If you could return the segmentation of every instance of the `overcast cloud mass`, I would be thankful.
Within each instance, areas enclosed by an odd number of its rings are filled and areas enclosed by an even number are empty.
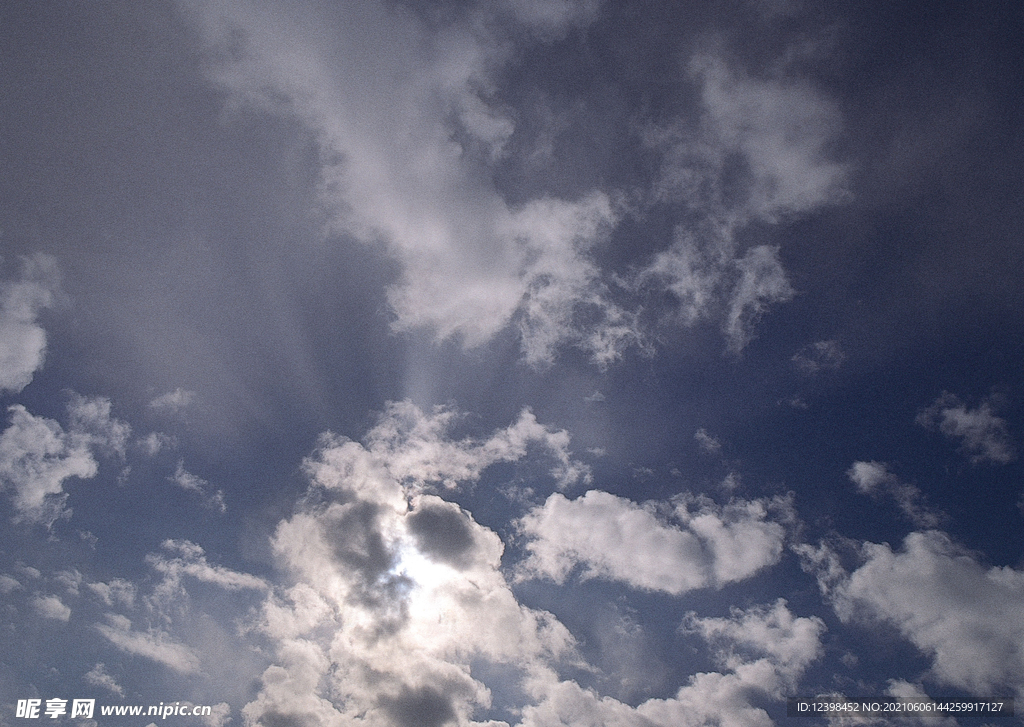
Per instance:
[[[786,697],[1024,700],[1024,376],[1024,103],[1024,11],[1010,3],[615,2],[596,0],[117,1],[5,3],[0,24],[0,727],[30,723],[15,713],[18,700],[95,698],[98,705],[203,704],[211,715],[167,719],[205,727],[678,727],[763,727],[786,722]],[[928,713],[877,724],[1011,724],[1021,718]],[[91,721],[62,714],[46,722],[105,725],[98,711]]]

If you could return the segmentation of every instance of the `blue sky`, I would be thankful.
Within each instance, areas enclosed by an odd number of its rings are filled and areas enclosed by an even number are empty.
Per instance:
[[[195,725],[330,726],[767,725],[786,722],[787,696],[958,700],[1024,698],[1024,492],[1019,455],[1024,428],[1022,250],[1022,11],[1008,3],[602,2],[591,0],[299,3],[143,2],[7,4],[0,12],[0,396],[4,408],[0,442],[0,725],[15,725],[18,699],[95,698],[99,704],[202,703],[215,709]],[[930,713],[889,721],[950,726],[1014,720]]]

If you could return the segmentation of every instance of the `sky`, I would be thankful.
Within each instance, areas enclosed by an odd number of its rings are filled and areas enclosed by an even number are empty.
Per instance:
[[[1024,7],[1017,3],[577,0],[153,0],[86,3],[55,1],[0,6],[0,727],[33,723],[16,715],[19,700],[95,699],[97,705],[209,704],[207,717],[168,716],[166,724],[230,727],[658,727],[891,724],[936,727],[1013,724],[1019,716],[938,713],[787,718],[787,698],[1024,701],[1024,243]],[[154,724],[154,719],[105,717],[40,716],[52,725]]]

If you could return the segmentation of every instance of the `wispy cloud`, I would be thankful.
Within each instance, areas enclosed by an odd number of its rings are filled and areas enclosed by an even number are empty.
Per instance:
[[[227,510],[223,491],[219,489],[213,491],[209,482],[185,469],[183,460],[179,460],[173,475],[169,476],[168,480],[184,490],[195,493],[201,500],[205,507],[223,513]]]
[[[39,254],[22,260],[22,272],[20,280],[0,283],[0,340],[3,344],[0,348],[0,391],[19,392],[30,383],[35,372],[42,366],[46,348],[46,332],[37,321],[40,311],[53,305],[58,276],[56,260],[48,255]]]
[[[194,391],[185,390],[179,387],[172,391],[156,397],[147,404],[149,408],[157,412],[172,414],[177,414],[191,405],[195,400],[196,395]]]
[[[119,614],[107,614],[107,623],[97,624],[95,628],[112,644],[124,652],[150,659],[181,673],[195,673],[199,671],[200,661],[196,654],[188,647],[176,641],[167,632],[157,629],[151,629],[144,631],[135,630],[129,618]]]
[[[918,424],[930,429],[937,429],[950,439],[960,440],[963,451],[970,455],[971,461],[975,463],[1008,464],[1016,459],[1016,450],[1009,432],[1007,422],[995,414],[995,402],[991,399],[985,400],[976,408],[971,409],[954,394],[945,391],[933,404],[919,413],[916,420]]]
[[[925,504],[923,495],[917,487],[903,482],[888,470],[888,464],[872,461],[857,461],[847,470],[847,476],[857,487],[858,491],[876,498],[885,496],[893,499],[901,511],[918,527],[935,527],[946,519],[945,514],[934,511]]]

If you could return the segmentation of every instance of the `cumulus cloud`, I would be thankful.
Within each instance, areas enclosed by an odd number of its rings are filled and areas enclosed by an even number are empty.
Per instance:
[[[806,566],[817,574],[822,589],[843,621],[885,622],[897,628],[901,634],[931,659],[930,675],[940,683],[955,686],[981,697],[995,696],[1010,688],[1021,699],[1024,689],[1024,572],[1010,567],[988,567],[942,532],[932,530],[908,534],[898,552],[887,544],[863,543],[860,565],[849,573],[828,546],[804,550]]]
[[[1016,459],[1016,452],[1006,421],[996,415],[993,399],[983,401],[977,408],[971,409],[956,396],[945,391],[932,405],[918,414],[916,422],[930,429],[937,429],[948,438],[959,440],[963,451],[968,454],[974,463],[1008,464]]]
[[[104,663],[99,662],[89,671],[83,677],[86,683],[106,690],[120,697],[125,697],[124,689],[117,683],[116,679],[107,672]]]
[[[40,311],[52,305],[58,276],[56,260],[48,255],[39,254],[22,260],[22,272],[20,280],[0,283],[0,381],[0,391],[19,392],[29,384],[35,372],[42,366],[46,348],[46,333],[37,320]]]
[[[821,655],[820,635],[826,630],[819,618],[794,617],[784,600],[780,600],[770,607],[755,607],[746,611],[737,609],[726,619],[688,617],[683,629],[703,636],[712,646],[725,671],[696,673],[670,698],[645,700],[635,708],[606,696],[602,697],[569,681],[536,681],[535,688],[541,698],[538,704],[523,709],[522,727],[552,727],[556,725],[636,727],[695,727],[712,724],[758,727],[770,727],[773,723],[762,705],[765,700],[780,701],[790,694],[806,667]]]
[[[901,482],[894,474],[889,471],[886,463],[857,461],[847,470],[847,476],[856,485],[859,492],[876,498],[884,496],[892,498],[900,509],[916,526],[928,528],[937,526],[944,518],[942,514],[932,510],[925,505],[923,495],[916,486]]]
[[[274,553],[293,586],[270,595],[264,605],[259,629],[275,643],[274,663],[263,672],[261,692],[242,712],[252,721],[340,724],[345,722],[394,725],[468,723],[474,710],[490,706],[490,690],[471,673],[471,662],[505,664],[515,672],[534,672],[558,656],[572,652],[573,641],[567,630],[549,614],[520,605],[499,569],[503,545],[496,533],[476,522],[471,514],[425,489],[432,482],[447,492],[449,485],[475,479],[489,464],[523,458],[529,441],[555,445],[552,454],[565,453],[566,439],[540,426],[530,414],[484,440],[444,438],[455,414],[440,408],[428,416],[408,404],[389,407],[363,444],[326,436],[305,468],[311,480],[310,491],[294,515],[279,524],[273,539]]]
[[[792,518],[791,502],[781,497],[748,501],[735,500],[722,507],[705,498],[684,497],[674,500],[667,518],[654,503],[641,505],[605,492],[593,490],[572,501],[557,492],[524,516],[518,524],[528,540],[529,556],[522,566],[521,577],[544,577],[561,584],[575,568],[580,567],[584,578],[596,577],[622,581],[635,588],[679,594],[698,588],[715,587],[744,579],[780,560],[786,530],[782,523]]]
[[[71,515],[65,506],[67,495],[63,489],[64,481],[71,477],[92,478],[99,468],[91,452],[88,440],[64,431],[58,422],[30,414],[21,404],[9,407],[11,426],[0,435],[0,476],[5,488],[13,491],[13,502],[17,521],[42,524],[48,527],[56,520]]]
[[[558,345],[571,344],[589,351],[599,364],[613,360],[638,337],[632,316],[611,302],[589,251],[617,222],[619,215],[610,195],[593,189],[571,199],[537,198],[513,205],[506,202],[490,180],[490,166],[515,128],[511,115],[492,100],[493,72],[510,58],[508,38],[496,36],[493,12],[520,24],[520,30],[550,38],[592,17],[593,2],[558,3],[518,2],[505,9],[486,3],[467,10],[468,16],[447,15],[439,27],[428,25],[402,5],[368,1],[315,12],[301,6],[262,8],[239,2],[179,3],[208,44],[211,80],[230,93],[233,101],[298,118],[314,133],[321,150],[321,202],[334,228],[381,248],[401,265],[400,280],[388,291],[396,329],[426,328],[442,338],[458,337],[468,346],[480,345],[511,324],[518,327],[527,361],[550,362]]]
[[[74,395],[69,405],[69,428],[66,432],[57,421],[32,415],[21,404],[9,407],[11,425],[0,436],[0,484],[12,492],[17,521],[51,526],[55,520],[70,516],[70,511],[66,507],[67,494],[64,490],[64,482],[73,477],[88,479],[97,474],[98,466],[92,450],[105,451],[123,456],[126,441],[130,433],[128,425],[110,416],[110,401],[101,397],[87,398]]]
[[[71,609],[62,602],[60,598],[54,595],[47,596],[37,596],[32,599],[31,604],[36,613],[42,617],[64,622],[69,622],[71,614]]]
[[[389,403],[375,425],[366,435],[365,446],[330,435],[323,436],[318,457],[308,460],[305,466],[316,479],[338,476],[336,457],[350,463],[356,451],[368,470],[380,470],[389,480],[418,488],[437,486],[448,488],[475,481],[486,468],[498,462],[511,462],[523,458],[531,446],[539,448],[555,461],[550,473],[561,487],[589,480],[589,467],[571,457],[569,433],[540,424],[530,409],[524,409],[512,425],[494,432],[486,439],[464,438],[460,440],[453,439],[451,431],[461,417],[457,411],[449,407],[437,406],[427,413],[408,401]],[[397,496],[394,488],[364,494],[369,498]]]

